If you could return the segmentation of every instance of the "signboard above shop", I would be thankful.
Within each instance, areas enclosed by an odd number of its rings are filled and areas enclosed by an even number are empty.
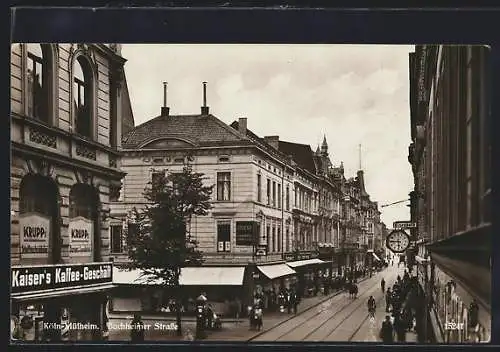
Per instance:
[[[395,230],[406,229],[413,229],[417,227],[416,224],[416,223],[409,221],[396,221],[392,223]]]
[[[113,264],[109,262],[101,263],[77,264],[50,265],[42,266],[23,266],[11,267],[11,291],[13,294],[62,288],[67,288],[105,283],[112,283]]]

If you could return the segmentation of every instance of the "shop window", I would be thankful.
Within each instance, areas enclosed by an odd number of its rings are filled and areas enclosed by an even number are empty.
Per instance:
[[[93,85],[92,70],[89,61],[84,56],[80,55],[75,62],[73,69],[73,88],[74,110],[74,120],[75,132],[82,136],[89,138],[93,138]]]
[[[220,252],[230,252],[231,250],[231,225],[230,221],[221,221],[217,222],[217,251]]]
[[[273,253],[276,252],[276,246],[277,242],[276,237],[276,229],[273,225],[272,230],[272,240],[273,238],[272,245],[272,251]]]
[[[123,229],[122,225],[111,225],[110,228],[111,253],[123,253],[123,235],[122,231]]]
[[[267,250],[270,251],[271,249],[271,239],[270,226],[268,226],[270,225],[266,226],[266,238]]]
[[[97,196],[95,190],[92,186],[85,184],[76,184],[70,189],[69,200],[69,212],[70,222],[68,231],[70,238],[70,247],[69,249],[71,257],[75,256],[91,258],[95,261],[100,261],[100,234],[95,229],[95,222],[97,218]]]
[[[35,260],[40,260],[45,263],[58,263],[61,255],[59,241],[59,229],[56,222],[58,211],[58,204],[57,199],[58,193],[57,188],[51,180],[42,176],[29,174],[22,179],[19,192],[20,204],[20,217],[19,222],[21,259],[28,258]],[[24,236],[25,233],[35,232],[45,234],[39,238],[45,241],[38,240],[34,242],[32,236]]]
[[[220,201],[227,201],[231,200],[231,173],[229,172],[218,172],[217,175],[217,200]]]
[[[28,115],[45,123],[49,124],[51,120],[50,114],[51,98],[51,88],[53,83],[51,79],[53,58],[51,54],[51,50],[49,45],[41,44],[27,44],[27,109]]]

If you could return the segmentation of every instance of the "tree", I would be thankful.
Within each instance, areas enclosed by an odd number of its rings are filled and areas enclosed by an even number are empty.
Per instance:
[[[205,176],[201,173],[193,172],[192,166],[188,163],[185,164],[181,173],[171,173],[166,176],[164,172],[154,174],[153,180],[145,187],[144,195],[149,204],[141,210],[134,209],[132,213],[133,218],[128,233],[128,252],[131,262],[128,266],[129,269],[138,269],[142,270],[147,281],[159,281],[164,285],[175,290],[177,329],[178,335],[182,335],[181,320],[181,291],[179,283],[179,279],[182,268],[188,266],[198,266],[202,264],[202,255],[197,248],[197,241],[191,238],[190,225],[193,216],[202,216],[207,215],[212,206],[210,200],[214,186],[205,186],[203,182]]]

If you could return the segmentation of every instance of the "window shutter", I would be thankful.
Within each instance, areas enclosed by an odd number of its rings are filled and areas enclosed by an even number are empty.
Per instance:
[[[225,251],[230,252],[231,250],[231,243],[230,241],[226,241],[225,244]]]
[[[219,241],[218,244],[218,251],[224,251],[224,243],[223,241]]]

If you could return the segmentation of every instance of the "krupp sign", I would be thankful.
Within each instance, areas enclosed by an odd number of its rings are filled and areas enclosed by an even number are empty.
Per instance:
[[[70,256],[86,257],[90,257],[92,254],[93,222],[83,217],[77,217],[72,219],[71,218],[68,228],[68,232],[70,239]]]
[[[102,283],[112,283],[112,263],[75,264],[46,266],[22,267],[11,267],[11,293],[20,293],[60,288],[68,288],[76,286],[87,285]]]
[[[20,242],[21,258],[47,258],[49,251],[50,228],[51,223],[50,218],[37,213],[28,213],[19,215]]]

